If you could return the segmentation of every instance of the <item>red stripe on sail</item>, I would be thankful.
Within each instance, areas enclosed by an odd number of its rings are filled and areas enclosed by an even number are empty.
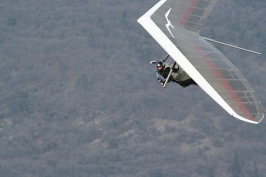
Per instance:
[[[244,104],[242,102],[238,97],[237,94],[230,91],[232,91],[234,91],[232,87],[227,80],[223,80],[222,83],[226,89],[232,93],[230,93],[230,95],[234,100],[234,101],[238,103],[238,107],[240,108],[243,113],[248,115],[248,119],[254,121],[255,119],[251,114]],[[225,79],[225,78],[222,74],[218,69],[218,68],[215,64],[203,51],[197,44],[193,42],[194,46],[205,59],[207,59],[207,62],[209,65],[213,70],[216,76],[222,79]]]
[[[181,25],[184,26],[186,25],[187,21],[189,18],[194,9],[198,2],[198,0],[192,0],[192,1],[189,7],[186,12],[183,16],[181,20]]]

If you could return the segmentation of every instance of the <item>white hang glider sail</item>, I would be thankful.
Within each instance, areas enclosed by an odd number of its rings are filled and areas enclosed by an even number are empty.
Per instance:
[[[247,122],[256,124],[260,122],[264,116],[262,104],[257,98],[253,89],[244,77],[234,65],[219,51],[202,37],[199,34],[200,30],[209,14],[218,0],[162,0],[158,3],[139,19],[137,20],[163,48],[191,77],[199,86],[223,108],[231,115],[239,119]]]

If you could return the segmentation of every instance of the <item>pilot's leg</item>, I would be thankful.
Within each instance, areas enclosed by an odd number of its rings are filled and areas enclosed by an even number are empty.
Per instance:
[[[194,85],[198,85],[194,80],[190,78],[190,79],[183,81],[178,82],[181,86],[186,87],[192,84]]]

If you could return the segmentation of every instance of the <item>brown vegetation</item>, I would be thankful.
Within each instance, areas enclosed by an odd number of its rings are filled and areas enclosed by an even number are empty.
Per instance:
[[[224,111],[199,88],[194,85],[185,89],[173,83],[163,90],[155,77],[154,68],[147,62],[165,56],[164,52],[136,21],[145,12],[157,2],[156,0],[135,1],[123,0],[38,0],[0,0],[0,161],[0,176],[11,177],[52,177],[88,177],[165,177],[188,176],[194,177],[233,176],[261,176],[266,173],[266,148],[265,121],[256,126],[242,122],[231,117]],[[265,1],[225,0],[218,2],[202,31],[202,35],[211,38],[262,52],[266,49],[265,16]],[[239,69],[254,88],[264,105],[266,105],[265,79],[266,73],[265,54],[257,56],[232,49],[217,46]]]

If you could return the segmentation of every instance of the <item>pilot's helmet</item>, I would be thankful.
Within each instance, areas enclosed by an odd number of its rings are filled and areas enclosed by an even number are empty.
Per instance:
[[[164,68],[164,63],[161,61],[157,63],[157,69],[158,71],[162,71]]]

